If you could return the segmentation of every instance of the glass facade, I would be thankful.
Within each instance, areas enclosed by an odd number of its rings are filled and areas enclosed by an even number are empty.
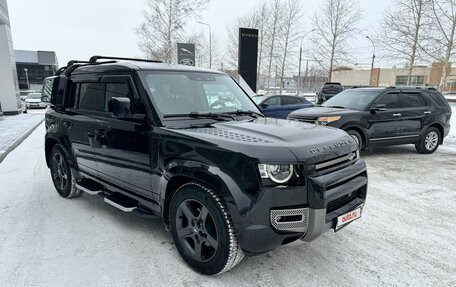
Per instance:
[[[411,78],[410,85],[413,86],[420,86],[424,85],[425,77],[426,76],[418,75],[412,75]],[[407,80],[408,76],[396,76],[396,86],[406,86],[407,84]]]
[[[33,63],[16,63],[17,71],[19,82],[19,87],[21,90],[28,89],[30,84],[37,85],[43,85],[43,80],[47,77],[53,76],[57,70],[57,66],[53,65],[41,65]],[[27,76],[28,78],[28,83],[27,82]],[[25,71],[27,68],[27,72]]]

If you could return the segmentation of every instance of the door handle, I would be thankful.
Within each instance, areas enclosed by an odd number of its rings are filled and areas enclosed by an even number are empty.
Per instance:
[[[392,117],[400,117],[401,115],[401,113],[397,113],[392,115],[394,116]]]
[[[424,111],[424,114],[431,114],[431,111]]]

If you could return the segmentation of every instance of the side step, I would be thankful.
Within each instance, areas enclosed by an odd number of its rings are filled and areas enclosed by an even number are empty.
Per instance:
[[[78,182],[75,184],[76,188],[77,188],[91,195],[96,195],[102,192],[103,192],[103,186],[95,182],[88,179],[83,179],[82,181]]]
[[[125,212],[131,212],[138,208],[138,204],[137,201],[131,199],[125,196],[119,194],[113,193],[113,194],[106,196],[104,199],[105,202]]]

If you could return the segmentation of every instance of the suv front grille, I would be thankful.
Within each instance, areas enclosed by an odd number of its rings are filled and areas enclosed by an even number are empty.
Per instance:
[[[302,122],[311,123],[315,123],[317,121],[318,117],[306,116],[300,116],[296,117],[296,116],[291,118],[292,120],[296,120]]]
[[[338,198],[332,201],[327,204],[327,214],[328,214],[346,205],[355,199],[361,197],[361,189],[358,189],[352,193]]]
[[[315,170],[316,172],[329,171],[334,171],[344,167],[356,161],[359,157],[359,151],[355,151],[337,158],[332,159],[327,161],[321,162],[315,164]]]

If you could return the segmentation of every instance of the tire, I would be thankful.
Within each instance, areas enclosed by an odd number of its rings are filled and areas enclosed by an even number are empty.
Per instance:
[[[363,148],[363,141],[362,137],[359,132],[358,132],[355,130],[347,130],[346,132],[357,142],[359,150],[362,150]]]
[[[180,254],[186,263],[197,272],[207,275],[213,275],[225,272],[237,265],[242,259],[244,255],[241,248],[235,233],[234,227],[227,208],[222,198],[211,189],[193,182],[185,184],[178,189],[171,200],[170,207],[170,229],[176,246]]]
[[[70,167],[65,153],[60,145],[56,144],[53,147],[49,156],[51,175],[54,185],[59,195],[65,198],[70,198],[78,196],[81,192],[75,187],[76,180],[72,171]]]
[[[441,136],[440,132],[437,128],[433,127],[429,127],[426,131],[420,140],[419,144],[415,144],[415,149],[416,147],[417,152],[424,154],[430,154],[436,151],[441,141]]]

